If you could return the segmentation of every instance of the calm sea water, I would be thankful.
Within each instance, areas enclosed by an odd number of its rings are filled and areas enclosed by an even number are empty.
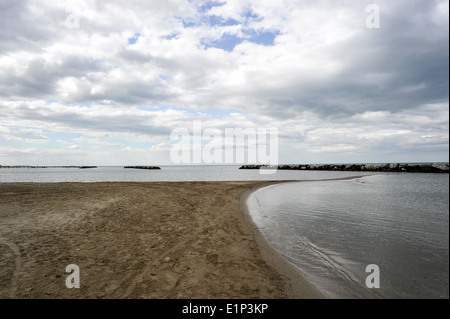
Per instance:
[[[159,181],[235,181],[262,180],[305,180],[333,178],[364,175],[364,172],[337,172],[315,171],[290,171],[282,170],[278,171],[274,174],[260,174],[258,170],[239,170],[239,166],[233,165],[208,165],[196,166],[193,165],[189,166],[160,166],[162,170],[125,169],[122,167],[100,167],[93,169],[65,168],[0,168],[0,182],[115,182],[136,182]]]
[[[392,173],[342,181],[300,182],[275,185],[261,189],[250,196],[248,202],[252,217],[272,246],[299,269],[325,296],[333,298],[449,298],[449,174],[422,174]],[[377,264],[380,271],[380,288],[367,289],[365,282],[370,273],[365,272],[368,264]]]

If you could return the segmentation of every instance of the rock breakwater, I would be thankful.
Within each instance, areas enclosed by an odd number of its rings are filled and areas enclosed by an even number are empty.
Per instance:
[[[158,170],[161,168],[157,166],[126,166],[123,168],[130,169],[139,169],[154,170]]]
[[[433,173],[449,173],[449,165],[444,163],[422,164],[410,164],[389,163],[385,164],[294,164],[272,165],[242,165],[239,169],[250,169],[271,168],[275,168],[279,170],[314,170],[337,171],[362,171],[385,172],[410,172]]]

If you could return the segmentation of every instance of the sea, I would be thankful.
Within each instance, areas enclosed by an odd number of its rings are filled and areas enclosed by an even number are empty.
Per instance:
[[[250,196],[247,203],[253,219],[273,248],[294,265],[325,297],[350,299],[359,298],[408,299],[449,298],[449,174],[389,173],[375,175],[349,180],[321,181],[310,181],[278,184],[260,189]]]
[[[327,298],[382,298],[386,299],[449,298],[449,175],[432,173],[397,173],[279,170],[273,174],[262,174],[257,170],[241,170],[235,165],[187,165],[183,166],[160,166],[162,170],[125,169],[121,167],[99,167],[91,169],[65,168],[0,168],[0,183],[23,182],[143,182],[283,180],[287,182],[258,189],[248,197],[247,204],[252,218],[271,246],[295,267],[314,286]]]

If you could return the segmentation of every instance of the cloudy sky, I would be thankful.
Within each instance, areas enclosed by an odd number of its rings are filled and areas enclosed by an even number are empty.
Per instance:
[[[171,164],[170,150],[174,143],[169,137],[174,128],[192,129],[193,120],[201,120],[202,128],[278,128],[279,163],[449,161],[449,0],[388,0],[384,1],[346,0],[342,1],[312,0],[234,0],[212,1],[188,0],[153,1],[94,1],[0,0],[0,165],[86,165]],[[368,28],[367,22],[373,26],[375,12],[365,9],[375,3],[380,13],[379,28]]]

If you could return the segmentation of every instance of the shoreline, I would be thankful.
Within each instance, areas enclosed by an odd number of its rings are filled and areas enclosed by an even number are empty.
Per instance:
[[[272,248],[251,219],[246,202],[249,195],[262,187],[291,181],[229,181],[225,182],[117,182],[83,183],[0,183],[0,200],[2,207],[0,214],[0,298],[76,298],[85,299],[100,298],[123,299],[127,298],[174,299],[277,299],[324,298],[321,294],[303,278],[299,271]],[[65,267],[69,264],[78,264],[82,275],[81,284],[84,289],[67,289]]]
[[[279,254],[279,252],[272,247],[256,224],[254,222],[250,214],[247,203],[249,196],[260,189],[273,185],[283,183],[286,181],[280,182],[269,182],[264,185],[255,186],[242,194],[240,198],[240,208],[245,222],[247,226],[251,231],[258,246],[262,257],[268,265],[275,269],[284,279],[284,292],[286,296],[286,299],[323,299],[326,297],[318,291],[311,283],[306,280],[299,270]]]
[[[283,277],[285,282],[284,291],[286,295],[286,299],[327,299],[312,283],[307,281],[301,271],[283,257],[282,257],[278,251],[271,246],[259,228],[254,222],[251,216],[247,203],[249,196],[260,189],[283,183],[310,182],[326,181],[345,180],[350,180],[364,177],[372,175],[362,175],[360,176],[355,176],[339,178],[307,180],[269,181],[262,185],[255,186],[241,194],[240,199],[240,208],[247,226],[252,232],[255,240],[260,250],[262,256],[266,263],[273,268]]]

